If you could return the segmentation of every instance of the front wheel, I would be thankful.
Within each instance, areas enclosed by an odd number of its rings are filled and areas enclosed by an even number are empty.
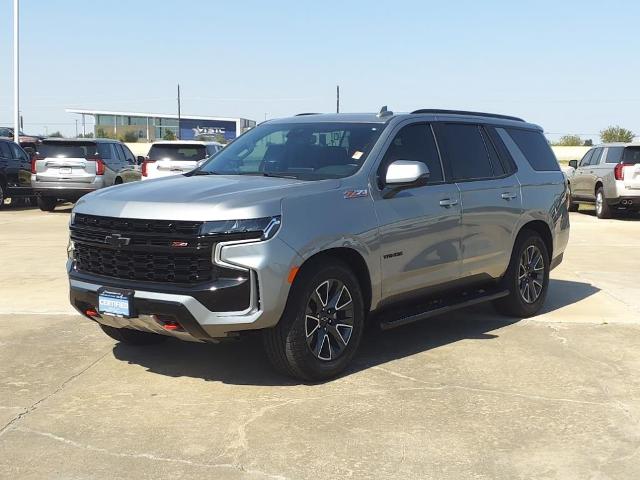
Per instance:
[[[579,208],[579,204],[573,201],[573,198],[571,193],[569,190],[568,194],[569,198],[568,207],[568,211],[571,212],[578,212]]]
[[[307,381],[320,381],[334,377],[344,370],[357,351],[363,332],[365,315],[361,288],[357,279],[348,266],[341,261],[324,260],[316,261],[301,269],[291,289],[285,310],[277,326],[263,332],[264,347],[268,357],[275,368],[281,373]]]
[[[493,302],[494,306],[498,312],[510,316],[524,318],[535,315],[540,310],[544,303],[548,289],[550,265],[548,250],[540,235],[536,232],[529,230],[525,230],[519,235],[515,245],[509,267],[503,279],[503,286],[510,291],[509,295]]]

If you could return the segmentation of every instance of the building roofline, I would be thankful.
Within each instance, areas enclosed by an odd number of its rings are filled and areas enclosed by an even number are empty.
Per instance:
[[[68,113],[92,115],[108,115],[125,116],[148,117],[163,118],[178,119],[178,115],[174,114],[162,114],[146,112],[136,112],[114,111],[101,110],[79,109],[66,108],[65,111]],[[179,117],[183,119],[204,120],[231,121],[236,122],[240,120],[251,120],[241,117],[217,117],[209,116],[187,115],[182,115]]]

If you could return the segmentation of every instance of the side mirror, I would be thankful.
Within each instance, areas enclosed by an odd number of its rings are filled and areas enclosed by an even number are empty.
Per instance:
[[[569,161],[568,165],[573,168],[576,169],[578,168],[578,160],[574,160],[576,159]]]
[[[145,160],[145,157],[143,156],[137,156],[136,163],[138,165],[142,165]]]
[[[385,181],[385,185],[396,189],[401,188],[406,188],[425,185],[429,177],[430,173],[428,168],[424,163],[416,161],[400,160],[396,160],[389,165],[386,174]]]

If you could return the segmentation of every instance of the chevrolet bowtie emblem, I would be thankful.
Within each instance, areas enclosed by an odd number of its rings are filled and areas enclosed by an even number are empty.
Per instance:
[[[119,234],[114,234],[106,236],[104,242],[109,245],[117,247],[120,247],[129,245],[131,239],[126,237],[123,237]]]

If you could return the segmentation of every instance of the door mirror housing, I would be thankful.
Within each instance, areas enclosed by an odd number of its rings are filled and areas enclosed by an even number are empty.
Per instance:
[[[574,160],[576,159],[569,161],[568,165],[573,168],[576,169],[578,168],[578,160]]]
[[[425,185],[429,177],[430,173],[428,168],[423,162],[404,160],[396,160],[388,166],[385,179],[385,185],[395,189],[400,188],[407,188]]]
[[[143,156],[137,156],[136,163],[138,165],[142,165],[144,163],[145,159],[145,157]]]

